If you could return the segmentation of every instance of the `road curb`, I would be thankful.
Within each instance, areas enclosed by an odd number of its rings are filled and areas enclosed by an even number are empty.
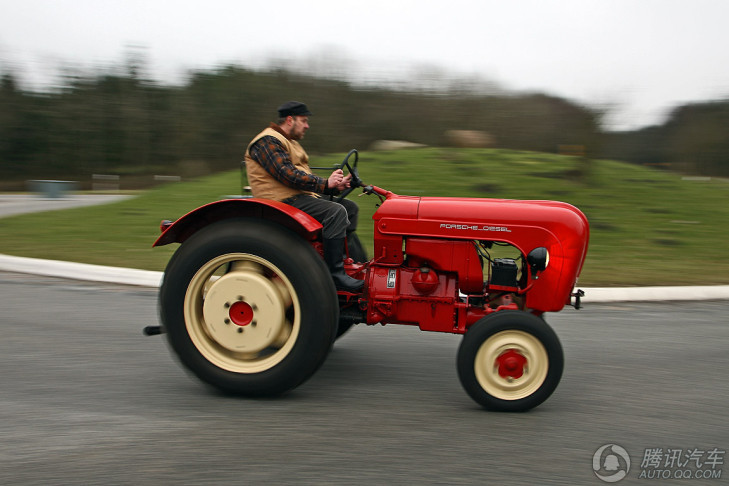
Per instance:
[[[4,255],[0,254],[0,271],[20,273],[80,280],[156,288],[161,284],[163,273],[136,269],[20,257]],[[714,286],[668,286],[613,288],[583,288],[585,295],[582,300],[586,303],[673,301],[716,300],[729,300],[729,285],[716,285]]]
[[[148,287],[159,287],[162,280],[162,272],[116,267],[60,261],[10,256],[0,254],[0,270],[10,272],[22,273],[45,276],[58,277],[71,279]]]

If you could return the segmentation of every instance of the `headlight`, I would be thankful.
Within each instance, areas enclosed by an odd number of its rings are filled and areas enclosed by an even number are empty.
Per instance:
[[[538,247],[529,252],[527,257],[527,261],[532,271],[532,274],[543,271],[547,268],[549,261],[549,255],[548,250],[544,247]]]

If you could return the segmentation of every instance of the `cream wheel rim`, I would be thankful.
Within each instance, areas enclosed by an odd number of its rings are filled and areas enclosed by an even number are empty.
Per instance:
[[[184,298],[184,313],[187,332],[198,351],[212,364],[228,371],[239,373],[258,373],[271,368],[283,360],[292,350],[300,329],[300,305],[294,288],[284,273],[269,261],[255,255],[240,253],[233,253],[219,256],[205,263],[192,278]]]
[[[545,381],[549,366],[548,356],[545,347],[537,338],[526,332],[514,330],[505,330],[492,335],[482,343],[477,352],[474,362],[474,369],[477,381],[486,392],[496,398],[506,400],[518,400],[529,396],[536,392]]]

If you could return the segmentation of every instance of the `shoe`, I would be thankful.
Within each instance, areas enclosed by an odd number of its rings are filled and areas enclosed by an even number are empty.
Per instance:
[[[334,282],[337,289],[353,293],[360,292],[364,286],[364,281],[355,279],[346,274],[344,270],[344,264],[343,260],[344,254],[344,248],[345,238],[338,238],[336,239],[323,239],[323,249],[324,259],[331,274]]]

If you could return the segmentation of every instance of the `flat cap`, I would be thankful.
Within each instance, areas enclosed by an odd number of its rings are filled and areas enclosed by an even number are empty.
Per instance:
[[[278,108],[278,113],[280,118],[284,118],[290,116],[308,116],[312,115],[305,104],[297,101],[290,101],[285,103]]]

